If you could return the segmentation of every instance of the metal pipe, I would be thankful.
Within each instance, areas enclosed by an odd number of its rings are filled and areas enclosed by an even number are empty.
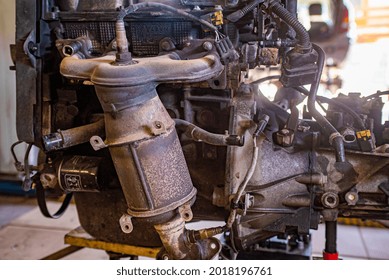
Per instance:
[[[323,253],[323,255],[324,259],[331,260],[337,259],[338,255],[337,250],[337,222],[335,221],[326,221],[325,224],[325,239],[326,237],[325,245],[325,249]]]
[[[82,43],[79,41],[76,40],[68,44],[64,45],[62,51],[65,57],[71,56],[78,52],[82,47]]]
[[[185,241],[185,221],[180,217],[178,216],[170,221],[162,224],[158,224],[154,225],[154,227],[158,233],[162,242],[164,247],[166,250],[170,258],[177,260],[184,259],[191,253],[191,249],[197,245],[191,244],[187,244]],[[197,250],[193,250],[194,252]],[[199,256],[196,257],[199,258]]]
[[[244,142],[244,138],[238,135],[218,134],[211,133],[187,121],[179,119],[174,119],[177,129],[184,131],[185,134],[192,139],[198,142],[203,142],[211,145],[220,146],[230,146],[228,145],[237,146],[243,146]]]
[[[82,126],[56,132],[43,136],[43,143],[46,151],[50,152],[51,151],[58,150],[89,142],[90,138],[96,135],[100,136],[104,135],[104,119],[100,119],[100,120],[94,123]]]

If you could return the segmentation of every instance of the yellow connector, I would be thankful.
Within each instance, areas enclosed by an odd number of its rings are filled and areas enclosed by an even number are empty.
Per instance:
[[[218,26],[223,24],[223,15],[222,11],[218,11],[214,13],[211,18],[212,22],[215,26]]]
[[[364,130],[362,131],[358,131],[356,134],[358,139],[363,139],[363,141],[367,141],[370,137],[371,139],[371,134],[370,130]]]

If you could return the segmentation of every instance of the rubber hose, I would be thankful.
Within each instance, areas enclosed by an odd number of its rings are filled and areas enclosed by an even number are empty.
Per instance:
[[[294,29],[296,33],[299,40],[299,44],[303,47],[306,48],[310,48],[311,43],[310,42],[310,37],[307,31],[304,26],[300,23],[296,17],[295,17],[277,1],[273,1],[270,5],[270,7],[274,14],[275,14],[283,20]]]

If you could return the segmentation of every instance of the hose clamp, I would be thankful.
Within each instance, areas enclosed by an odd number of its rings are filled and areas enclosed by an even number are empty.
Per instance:
[[[332,133],[329,137],[329,142],[331,146],[333,141],[333,140],[339,137],[343,138],[342,139],[343,142],[344,140],[344,139],[342,135],[338,132],[336,132]]]

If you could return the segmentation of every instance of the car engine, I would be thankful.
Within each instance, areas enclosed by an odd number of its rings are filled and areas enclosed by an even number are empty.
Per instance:
[[[326,229],[325,259],[337,258],[336,231],[338,218],[389,219],[389,122],[382,124],[382,91],[364,98],[360,93],[341,94],[333,100],[317,94],[325,59],[323,50],[311,41],[308,33],[297,19],[297,0],[157,0],[152,2],[140,0],[45,0],[39,1],[17,0],[15,62],[17,85],[17,129],[19,141],[29,143],[26,159],[33,144],[40,149],[38,164],[34,166],[15,160],[18,170],[25,173],[24,190],[35,188],[42,213],[49,218],[58,218],[74,195],[80,223],[84,230],[99,240],[148,247],[162,247],[158,259],[213,259],[220,255],[228,259],[250,257],[250,253],[271,248],[273,237],[283,238],[296,244],[308,242],[310,229],[315,229],[324,221]],[[282,84],[272,101],[266,98],[259,88],[260,83],[277,80]],[[66,195],[62,207],[55,214],[49,213],[44,197]],[[199,220],[222,221],[225,225],[197,230],[187,229],[186,223]],[[279,66],[279,75],[266,75],[260,69]],[[263,73],[259,79],[253,78],[253,73]],[[213,236],[224,233],[221,241]]]

